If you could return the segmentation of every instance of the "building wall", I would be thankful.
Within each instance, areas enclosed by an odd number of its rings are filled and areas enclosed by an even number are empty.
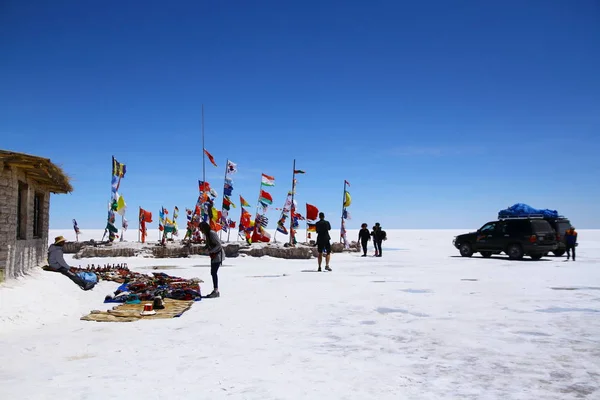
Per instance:
[[[49,205],[50,193],[40,187],[35,181],[28,179],[23,171],[19,169],[5,166],[0,163],[0,280],[13,278],[23,274],[32,268],[46,264],[47,254],[49,219]],[[25,239],[17,239],[18,197],[19,181],[28,184],[28,189],[26,195],[26,224]],[[45,194],[41,209],[42,226],[41,227],[40,238],[34,238],[34,200],[36,192]]]

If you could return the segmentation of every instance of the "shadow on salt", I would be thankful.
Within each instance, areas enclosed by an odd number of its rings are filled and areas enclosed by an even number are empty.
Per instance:
[[[548,308],[535,310],[538,312],[552,313],[571,312],[589,312],[596,313],[600,312],[600,310],[584,308],[567,308],[555,307],[552,307]]]

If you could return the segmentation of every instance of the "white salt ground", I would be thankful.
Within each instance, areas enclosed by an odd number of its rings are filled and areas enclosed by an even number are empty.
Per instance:
[[[0,399],[224,399],[569,399],[600,399],[600,231],[580,231],[577,263],[549,256],[542,261],[511,262],[504,257],[461,259],[450,243],[456,231],[389,231],[383,258],[362,258],[357,254],[332,255],[333,273],[302,272],[316,270],[316,260],[287,261],[278,259],[241,257],[226,260],[219,274],[222,298],[199,301],[180,318],[129,323],[97,323],[78,320],[92,309],[108,309],[102,299],[117,288],[116,283],[102,282],[91,292],[83,292],[61,275],[38,270],[25,277],[0,285]],[[203,278],[203,293],[211,291],[208,258],[170,259],[135,258],[74,260],[66,257],[71,264],[127,262],[130,268],[151,273],[149,266],[178,266],[165,272],[181,276]],[[52,231],[51,237],[61,234],[74,239],[73,231]],[[86,233],[99,239],[102,231]]]

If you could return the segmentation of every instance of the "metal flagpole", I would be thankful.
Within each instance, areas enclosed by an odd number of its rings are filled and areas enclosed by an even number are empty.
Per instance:
[[[138,242],[142,241],[141,240],[140,236],[141,234],[141,223],[140,218],[141,212],[141,208],[139,205],[138,218]]]
[[[222,209],[222,213],[223,211],[223,206],[225,199],[225,185],[227,177],[228,169],[228,165],[229,161],[227,158],[225,165],[225,172],[223,190]],[[222,237],[222,228],[219,233],[219,238],[221,241]],[[223,222],[223,215],[222,218],[220,222]]]
[[[203,158],[202,169],[203,183],[201,192],[202,196],[203,201],[204,200],[205,186],[206,182],[205,173],[205,161],[206,157],[205,150],[205,145],[204,122],[204,104],[202,104],[201,130],[202,132],[202,147],[203,151],[202,152]],[[201,206],[201,214],[200,216],[203,221],[204,217],[204,203],[202,203]]]
[[[296,161],[294,158],[293,165],[292,187],[292,192],[290,210],[290,245],[294,247],[294,231],[293,227],[294,223],[294,206],[295,184],[295,171],[296,171],[295,167],[296,163],[294,162]]]
[[[344,189],[343,194],[342,211],[341,219],[340,236],[340,243],[343,243],[343,240],[342,231],[344,227],[344,212],[345,208],[344,203],[345,205],[346,191],[346,180],[344,180]]]

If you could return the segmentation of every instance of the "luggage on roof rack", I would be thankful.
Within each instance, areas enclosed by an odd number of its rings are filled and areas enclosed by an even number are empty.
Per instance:
[[[517,218],[559,218],[559,214],[556,210],[542,209],[536,209],[526,204],[518,203],[508,208],[498,212],[498,219]]]

